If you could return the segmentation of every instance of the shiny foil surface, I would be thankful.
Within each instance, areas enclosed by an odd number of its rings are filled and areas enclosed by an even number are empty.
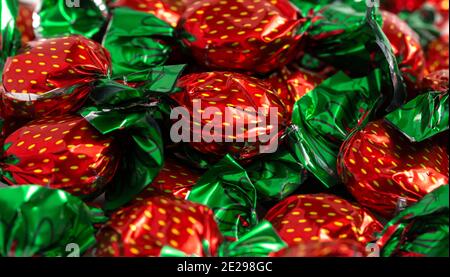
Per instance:
[[[435,71],[425,76],[423,81],[422,84],[422,89],[425,91],[439,91],[443,93],[449,91],[449,70],[447,69],[442,69],[444,70]]]
[[[375,238],[375,233],[382,231],[382,226],[379,221],[363,208],[339,197],[327,194],[312,194],[308,195],[293,195],[280,202],[276,205],[266,214],[265,219],[272,223],[274,228],[283,239],[290,246],[309,243],[319,242],[338,241],[348,239],[359,243],[364,247]]]
[[[19,2],[19,10],[17,18],[17,26],[18,28],[21,33],[21,38],[22,44],[24,44],[35,39],[35,36],[33,26],[32,16],[34,9],[35,8],[33,4]]]
[[[2,103],[2,109],[5,117],[31,119],[48,115],[60,115],[78,110],[84,102],[91,89],[90,83],[98,78],[106,76],[110,70],[111,64],[109,53],[96,42],[78,35],[74,36],[46,39],[29,42],[18,55],[7,59],[2,77],[3,82]]]
[[[178,85],[183,91],[170,96],[179,105],[188,109],[191,119],[197,119],[201,121],[187,122],[194,136],[198,135],[196,125],[200,124],[200,132],[211,121],[214,128],[221,129],[223,133],[202,134],[202,142],[193,142],[189,144],[202,153],[222,156],[228,153],[233,153],[239,159],[248,159],[258,155],[262,143],[257,138],[262,134],[268,134],[272,128],[277,133],[271,140],[279,138],[287,124],[288,114],[284,106],[268,84],[256,78],[232,72],[204,72],[206,73],[190,74],[183,77],[179,80]],[[216,115],[221,115],[223,119],[219,121],[213,120],[212,114],[207,117],[203,114],[205,109],[211,107],[217,109]],[[276,111],[277,124],[271,125],[269,118],[270,107]],[[225,128],[231,126],[242,126],[240,130],[236,130],[230,135],[226,135]],[[212,140],[214,136],[220,136],[222,143],[214,142],[204,143],[205,137]],[[201,104],[200,110],[193,110],[195,104]],[[254,128],[250,129],[250,122],[257,124]],[[233,118],[226,119],[226,112]],[[241,138],[245,142],[238,142]],[[254,110],[244,111],[248,108]]]
[[[117,154],[112,138],[102,135],[80,116],[65,115],[56,117],[47,117],[33,121],[13,133],[5,139],[4,152],[0,162],[3,179],[10,185],[18,185],[35,184],[52,188],[62,189],[77,196],[86,197],[95,196],[101,193],[113,176],[120,158]]]
[[[449,161],[447,145],[440,140],[427,140],[420,143],[412,143],[404,136],[384,121],[380,120],[368,124],[364,129],[357,133],[344,143],[339,156],[338,167],[341,178],[354,197],[364,206],[388,218],[392,218],[400,199],[404,199],[409,205],[416,202],[438,187],[448,183],[449,177]]]
[[[218,69],[230,69],[263,73],[279,68],[293,60],[296,54],[296,49],[301,37],[300,30],[303,21],[299,17],[297,10],[286,0],[269,1],[265,0],[260,1],[250,0],[207,0],[193,2],[183,14],[181,21],[181,28],[191,35],[193,39],[184,39],[183,41],[190,49],[197,62],[209,68]]]
[[[134,257],[157,256],[161,254],[162,247],[166,245],[192,256],[206,256],[215,255],[222,240],[221,235],[214,220],[212,211],[204,206],[187,201],[164,196],[155,196],[133,205],[122,208],[113,214],[107,224],[102,228],[97,236],[98,246],[95,256],[119,256]]]
[[[429,44],[427,50],[426,55],[427,61],[426,65],[426,69],[429,73],[440,70],[449,70],[449,35],[444,35],[433,41]]]
[[[170,24],[171,26],[176,27],[179,21],[182,14],[190,2],[196,2],[191,0],[117,0],[113,0],[108,6],[112,8],[119,7],[127,7],[136,10],[145,12],[154,15],[160,19]]]
[[[325,77],[318,73],[307,70],[294,65],[289,67],[284,67],[277,72],[271,75],[267,81],[271,83],[272,86],[280,100],[285,106],[288,112],[288,113],[292,113],[294,104],[301,98],[306,94],[314,89],[318,85],[324,81]]]
[[[391,44],[392,48],[397,59],[398,65],[408,89],[408,95],[414,96],[414,90],[422,80],[424,74],[425,60],[423,49],[422,49],[418,35],[409,27],[407,23],[402,20],[396,15],[386,11],[382,11],[383,23],[383,31]]]
[[[81,253],[82,253],[95,244],[94,230],[92,223],[97,219],[93,212],[78,198],[63,191],[32,185],[27,186],[0,188],[0,227],[0,257],[58,257],[66,254],[66,245],[73,243],[77,244]]]
[[[322,241],[310,242],[302,244],[297,244],[289,248],[286,248],[279,251],[271,254],[271,257],[361,257],[365,256],[365,249],[360,243],[350,240],[337,240],[335,241]]]
[[[159,173],[148,187],[140,194],[136,197],[136,201],[142,201],[151,196],[159,193],[163,193],[168,194],[180,199],[186,199],[188,194],[201,176],[199,172],[192,169],[183,164],[178,162],[174,159],[166,159],[163,167]]]

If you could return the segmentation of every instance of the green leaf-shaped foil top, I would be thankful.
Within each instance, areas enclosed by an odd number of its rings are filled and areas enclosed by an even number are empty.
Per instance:
[[[94,38],[100,31],[106,22],[106,7],[103,1],[86,0],[78,1],[54,0],[43,0],[37,8],[37,15],[39,18],[39,26],[35,31],[43,37],[55,37],[74,34],[79,34],[89,38]],[[79,8],[71,3],[78,4],[79,2]]]
[[[95,232],[92,224],[97,221],[92,211],[79,199],[61,190],[48,189],[40,186],[29,185],[25,186],[0,188],[0,256],[66,256],[77,252],[81,254],[95,243]]]
[[[112,18],[108,26],[106,34],[104,38],[103,45],[111,54],[113,66],[113,76],[119,76],[128,75],[133,73],[151,68],[155,66],[162,65],[167,61],[172,51],[171,46],[163,40],[172,39],[175,37],[175,29],[168,24],[151,14],[132,10],[127,8],[117,8],[113,10]]]
[[[258,223],[256,211],[257,192],[248,175],[244,168],[235,160],[230,155],[226,155],[223,159],[209,169],[200,179],[196,184],[186,199],[207,206],[214,211],[216,220],[223,235],[229,237],[237,239],[247,233],[250,229]]]
[[[444,94],[440,92],[429,92],[420,95],[406,104],[401,108],[387,115],[385,119],[392,125],[405,135],[412,142],[420,142],[432,137],[449,129],[449,96],[448,92]]]

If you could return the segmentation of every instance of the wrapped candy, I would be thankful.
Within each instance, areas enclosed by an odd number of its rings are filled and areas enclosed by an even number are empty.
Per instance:
[[[336,196],[327,194],[310,194],[308,195],[293,195],[280,202],[269,210],[264,218],[273,224],[273,226],[280,236],[289,246],[293,246],[302,243],[335,241],[339,243],[340,240],[352,240],[359,243],[363,248],[374,239],[377,232],[381,232],[383,226],[368,212],[362,208]]]
[[[287,123],[287,112],[284,106],[271,89],[269,85],[258,79],[237,73],[227,72],[205,72],[207,73],[189,74],[179,80],[178,85],[183,91],[170,96],[178,105],[186,109],[189,114],[185,115],[182,111],[177,116],[182,115],[181,119],[174,128],[179,132],[179,128],[184,133],[189,132],[191,146],[202,153],[221,157],[228,153],[233,154],[238,160],[250,159],[261,153],[268,152],[278,144],[277,140],[282,134]]]
[[[172,27],[176,27],[178,23],[183,12],[185,11],[186,7],[192,0],[128,0],[117,0],[111,2],[108,6],[112,8],[121,7],[127,7],[136,10],[152,14],[171,25]]]
[[[431,9],[437,13],[433,21],[433,23],[440,27],[444,27],[446,23],[448,26],[449,12],[449,0],[408,0],[404,1],[394,0],[382,0],[382,8],[390,11],[394,13],[398,13],[401,15],[402,13],[409,14],[412,12],[423,10],[424,8]]]
[[[5,118],[14,118],[31,119],[48,115],[59,115],[77,111],[84,103],[89,93],[92,89],[92,82],[99,78],[104,77],[109,73],[111,66],[109,53],[97,43],[81,36],[74,36],[41,40],[28,43],[20,54],[8,59],[5,65],[3,76],[2,110]]]
[[[170,246],[189,255],[202,256],[217,255],[219,245],[223,239],[215,221],[211,210],[204,206],[187,201],[164,196],[156,196],[148,198],[141,202],[121,209],[114,213],[109,221],[100,231],[97,237],[98,243],[98,248],[95,253],[96,256],[132,256],[136,257],[151,256],[159,256],[164,245]]]
[[[21,33],[22,37],[21,38],[22,44],[26,44],[26,43],[35,39],[35,37],[33,27],[32,16],[34,9],[34,5],[29,3],[25,3],[19,2],[19,11],[17,19],[17,24],[18,28]]]
[[[430,43],[427,49],[426,56],[427,61],[426,64],[426,69],[428,73],[441,70],[448,70],[449,66],[449,37],[447,34],[446,36],[442,36]]]
[[[35,17],[32,19],[39,23],[38,27],[34,29],[37,36],[46,38],[78,34],[88,38],[94,39],[100,36],[107,18],[106,7],[103,0],[86,0],[74,2],[63,0],[42,0],[35,10]],[[74,6],[75,3],[80,6]],[[100,37],[97,41],[101,41]]]
[[[2,0],[0,6],[0,12],[1,16],[0,23],[1,23],[0,28],[0,72],[4,71],[3,70],[4,64],[8,56],[13,56],[20,47],[21,41],[20,32],[17,27],[16,23],[18,12],[18,2],[15,0]]]
[[[85,198],[91,198],[100,194],[113,177],[120,159],[118,152],[112,138],[102,135],[80,116],[65,115],[54,117],[46,117],[32,121],[6,138],[2,160],[0,163],[2,176],[5,181],[11,185],[18,185],[35,184],[64,190],[78,196]]]
[[[104,209],[109,210],[114,210],[133,200],[143,189],[147,187],[158,174],[163,165],[164,159],[163,140],[159,123],[163,112],[160,98],[167,94],[177,91],[175,84],[185,66],[164,66],[151,69],[144,72],[139,72],[138,77],[146,80],[137,89],[109,80],[101,80],[89,96],[93,105],[84,107],[79,113],[103,135],[113,135],[123,151],[118,169],[110,185],[106,188]]]
[[[77,198],[63,191],[38,186],[28,185],[19,187],[0,188],[0,206],[2,211],[0,215],[0,256],[14,256],[18,257],[35,256],[54,256],[82,255],[87,249],[95,244],[95,239],[93,223],[106,220],[97,209],[89,208]],[[77,246],[78,253],[72,253],[71,245]]]
[[[448,184],[436,189],[425,196],[422,200],[400,212],[395,218],[386,225],[377,242],[381,249],[381,256],[385,257],[400,256],[410,256],[421,257],[425,256],[432,257],[449,257],[449,219],[448,215],[449,211],[449,188]]]
[[[400,198],[406,199],[407,203],[414,203],[430,192],[438,187],[448,183],[448,167],[449,163],[446,144],[442,143],[438,140],[426,140],[419,143],[412,143],[404,136],[383,120],[370,123],[362,130],[350,138],[342,147],[338,162],[340,175],[354,197],[363,205],[388,218],[392,218]],[[409,122],[412,117],[406,117]]]
[[[235,0],[221,1],[217,0],[193,1],[183,14],[180,27],[193,37],[183,39],[184,44],[188,46],[198,63],[209,68],[248,71],[259,73],[266,73],[281,67],[294,59],[297,46],[304,31],[302,27],[306,20],[299,18],[297,11],[287,0],[272,1],[264,0],[255,2],[250,0],[239,1]]]
[[[383,21],[383,31],[389,40],[397,60],[399,68],[406,83],[408,90],[408,95],[414,96],[414,91],[422,80],[425,66],[425,59],[418,35],[403,21],[398,17],[396,15],[386,11],[382,11]]]
[[[370,121],[386,114],[401,106],[406,98],[405,87],[402,81],[402,77],[389,43],[382,31],[381,24],[381,17],[374,6],[367,9],[363,2],[339,3],[315,5],[315,1],[294,1],[303,14],[313,14],[317,19],[312,22],[307,34],[304,51],[340,70],[297,101],[292,112],[292,125],[287,128],[286,134],[289,148],[295,158],[311,173],[327,187],[331,187],[339,182],[336,166],[337,157],[341,144],[357,129],[361,128]]]

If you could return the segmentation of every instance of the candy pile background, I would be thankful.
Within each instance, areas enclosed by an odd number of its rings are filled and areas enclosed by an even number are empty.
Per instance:
[[[0,0],[1,25],[0,42],[0,179],[0,256],[67,256],[66,245],[76,245],[83,256],[141,257],[146,256],[179,257],[282,257],[449,256],[449,157],[448,153],[449,81],[449,0],[382,0],[379,7],[371,1],[349,0],[88,0],[76,1],[54,0],[30,1]],[[218,130],[237,123],[244,127],[234,135],[218,134],[219,140],[174,141],[170,134],[177,121],[170,112],[179,107],[186,109],[185,124]],[[221,115],[233,110],[232,117],[224,121],[195,117],[197,101]],[[277,124],[252,129],[248,123],[269,121],[268,108],[277,108]],[[276,132],[269,143],[256,139],[272,130]],[[270,143],[276,143],[276,151],[272,153],[261,151]],[[201,135],[192,127],[189,136]]]

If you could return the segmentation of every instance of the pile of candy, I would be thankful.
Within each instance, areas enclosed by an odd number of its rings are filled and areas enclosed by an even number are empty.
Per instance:
[[[67,249],[77,248],[84,256],[216,256],[220,257],[417,256],[449,256],[449,158],[447,145],[449,129],[449,71],[448,0],[340,0],[85,0],[81,1],[49,0],[33,1],[1,0],[0,67],[2,78],[0,85],[0,256],[68,256]]]

